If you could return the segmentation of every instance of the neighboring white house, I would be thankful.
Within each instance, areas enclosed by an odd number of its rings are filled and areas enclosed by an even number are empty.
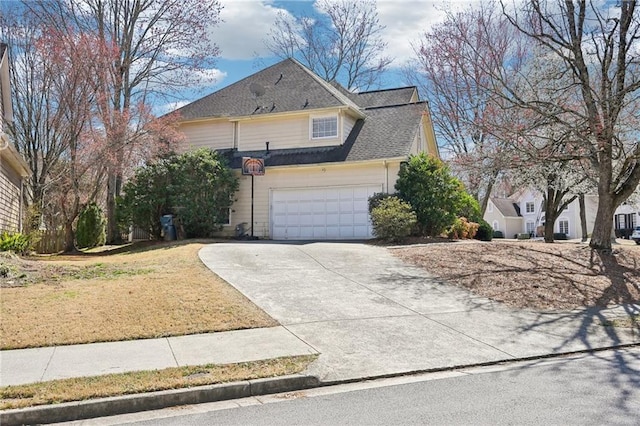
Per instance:
[[[23,190],[23,183],[30,173],[28,165],[17,151],[10,137],[6,132],[6,125],[13,120],[12,110],[8,54],[7,45],[0,43],[0,231],[6,231],[13,232],[22,230]]]
[[[491,198],[483,218],[496,230],[501,230],[506,238],[512,238],[519,233],[525,233],[540,236],[545,222],[545,215],[543,198],[542,194],[535,190],[525,189],[518,192],[507,198]],[[577,199],[569,204],[559,215],[554,225],[554,233],[566,234],[568,238],[582,238],[579,203]],[[585,208],[588,234],[592,232],[594,226],[597,207],[597,197],[588,195],[585,199]]]
[[[640,205],[629,202],[625,202],[617,209],[614,215],[614,227],[617,238],[629,238],[633,230],[636,226],[640,226]]]
[[[180,130],[186,135],[187,143],[185,150],[206,147],[216,150],[225,156],[240,178],[240,188],[223,232],[231,236],[238,225],[251,229],[254,235],[263,238],[300,240],[307,239],[364,239],[373,237],[368,210],[368,198],[376,192],[393,192],[400,165],[412,154],[423,152],[439,156],[427,103],[419,100],[416,87],[412,87],[356,93],[350,93],[338,84],[326,82],[295,60],[287,59],[242,80],[180,108],[181,121]],[[240,174],[243,167],[248,170],[264,171],[264,175],[253,176]]]
[[[494,230],[503,232],[505,238],[512,238],[519,233],[525,233],[542,236],[542,228],[545,223],[545,214],[542,194],[529,188],[518,192],[506,198],[491,198],[488,203],[484,218],[492,226]],[[623,203],[614,213],[614,227],[617,238],[628,238],[634,226],[640,226],[640,206],[629,203]],[[582,238],[579,203],[577,199],[568,205],[566,209],[561,212],[554,225],[554,233],[565,233],[569,238]],[[593,230],[598,206],[598,198],[594,195],[587,195],[585,199],[585,209],[587,225],[587,233],[591,234]]]

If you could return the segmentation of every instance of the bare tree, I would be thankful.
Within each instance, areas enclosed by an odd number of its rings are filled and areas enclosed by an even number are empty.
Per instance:
[[[486,68],[486,57],[492,55],[494,64],[500,64],[504,67],[520,60],[518,46],[518,33],[499,12],[492,2],[457,13],[449,13],[444,21],[423,34],[418,44],[414,46],[416,60],[404,69],[404,73],[407,80],[417,85],[427,94],[438,138],[454,172],[461,178],[470,194],[476,198],[484,213],[496,179],[509,165],[504,150],[504,144],[493,130],[496,120],[500,120],[504,112],[496,102],[492,84],[493,70]]]
[[[337,81],[350,90],[365,90],[379,83],[382,75],[393,60],[385,54],[387,44],[381,39],[381,34],[385,27],[380,25],[375,0],[352,1],[348,0],[320,0],[316,6],[320,12],[313,15],[296,18],[290,15],[281,13],[276,20],[275,25],[265,43],[268,49],[281,58],[295,58],[328,81]]]
[[[14,103],[14,121],[9,125],[18,149],[28,162],[32,173],[27,182],[25,194],[25,205],[30,206],[31,220],[28,225],[30,229],[37,229],[46,210],[45,196],[61,177],[62,169],[57,165],[68,147],[68,141],[56,125],[58,102],[51,88],[54,78],[38,45],[44,34],[45,28],[27,12],[16,9],[7,9],[0,18],[0,33],[3,40],[8,43],[10,49],[12,65],[10,69],[12,96]]]
[[[504,14],[517,29],[534,40],[562,62],[573,82],[566,90],[578,90],[580,103],[569,108],[545,102],[529,102],[514,91],[508,91],[512,101],[539,114],[563,121],[563,116],[572,116],[567,126],[582,122],[588,131],[583,134],[581,150],[596,172],[599,204],[590,245],[594,249],[610,251],[614,210],[635,191],[640,181],[640,145],[636,135],[622,132],[625,122],[638,122],[638,91],[640,84],[638,53],[640,33],[640,25],[636,0],[625,0],[613,6],[584,0],[575,1],[551,2],[544,0],[531,0],[521,7],[515,6],[509,10],[503,5]]]
[[[134,0],[128,1],[106,0],[54,0],[45,2],[26,2],[25,6],[47,23],[60,29],[77,28],[84,32],[93,32],[108,46],[114,46],[118,54],[108,66],[111,76],[102,83],[111,85],[105,95],[113,107],[103,110],[102,118],[109,141],[112,159],[108,171],[106,198],[108,226],[107,242],[116,242],[120,238],[116,222],[115,201],[121,191],[124,172],[136,163],[127,157],[127,147],[140,138],[129,139],[131,133],[125,130],[122,117],[132,117],[136,105],[148,104],[152,97],[169,95],[177,89],[191,86],[198,82],[204,71],[212,67],[219,50],[209,35],[208,28],[219,23],[221,6],[217,0]],[[103,113],[112,112],[112,117],[108,117]]]
[[[49,194],[62,216],[65,235],[64,252],[75,252],[75,239],[74,224],[78,216],[87,203],[95,200],[101,189],[106,170],[103,160],[105,147],[97,143],[98,139],[91,136],[91,123],[101,74],[108,71],[108,65],[115,51],[102,43],[100,39],[91,34],[80,33],[69,29],[63,31],[52,28],[44,28],[37,47],[44,61],[45,74],[51,76],[50,85],[47,90],[55,101],[55,113],[52,117],[51,125],[64,143],[65,150],[56,163],[59,177]]]

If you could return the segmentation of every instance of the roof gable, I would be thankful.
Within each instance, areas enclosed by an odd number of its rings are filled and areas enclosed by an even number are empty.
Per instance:
[[[184,120],[221,117],[239,117],[277,113],[305,111],[335,107],[348,107],[358,112],[358,106],[346,96],[334,87],[317,76],[294,59],[286,59],[280,62],[243,79],[220,90],[184,106],[178,110]]]
[[[498,210],[504,217],[522,217],[519,206],[510,199],[506,198],[491,198],[490,200]]]

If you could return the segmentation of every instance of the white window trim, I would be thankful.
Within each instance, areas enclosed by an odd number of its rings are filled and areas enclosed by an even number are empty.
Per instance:
[[[536,212],[535,205],[535,201],[526,201],[525,204],[524,209],[526,214],[535,214]],[[530,203],[533,207],[532,211],[528,211],[528,208],[527,208]]]
[[[493,221],[493,222],[492,226],[494,231],[499,231],[499,225],[498,221]]]
[[[338,114],[331,114],[327,115],[309,116],[309,139],[312,140],[335,139],[339,138],[340,134],[340,122]],[[314,137],[313,134],[313,124],[314,120],[321,119],[327,119],[330,118],[335,118],[336,122],[336,135],[332,136]]]
[[[557,232],[559,233],[563,233],[561,227],[561,222],[566,222],[567,226],[567,232],[564,234],[569,235],[570,233],[570,220],[567,218],[562,217],[564,218],[559,218],[557,221]]]
[[[228,216],[228,222],[226,223],[221,223],[218,225],[227,226],[231,226],[232,220],[232,215],[233,211],[231,207],[229,207],[228,210],[229,211]]]
[[[535,233],[536,231],[536,229],[535,222],[530,220],[525,223],[525,233],[531,233],[531,232]],[[532,229],[530,230],[527,229],[529,224],[533,225]]]

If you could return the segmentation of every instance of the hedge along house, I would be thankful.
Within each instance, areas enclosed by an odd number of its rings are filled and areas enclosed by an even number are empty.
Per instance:
[[[13,115],[11,96],[8,53],[7,44],[0,44],[0,231],[14,232],[22,230],[23,204],[23,195],[24,181],[30,174],[29,166],[17,151],[11,139],[7,133],[7,124],[12,121]]]
[[[373,237],[368,211],[368,197],[379,192],[393,192],[400,165],[409,155],[423,152],[439,156],[427,103],[419,100],[416,87],[408,87],[359,93],[351,93],[335,83],[326,82],[295,60],[287,59],[179,109],[182,118],[180,128],[186,136],[187,149],[207,147],[221,152],[240,176],[240,186],[223,232],[232,236],[238,224],[257,237],[284,240],[325,239],[364,239]],[[250,159],[253,169],[262,169],[264,176],[241,175],[243,160]]]

